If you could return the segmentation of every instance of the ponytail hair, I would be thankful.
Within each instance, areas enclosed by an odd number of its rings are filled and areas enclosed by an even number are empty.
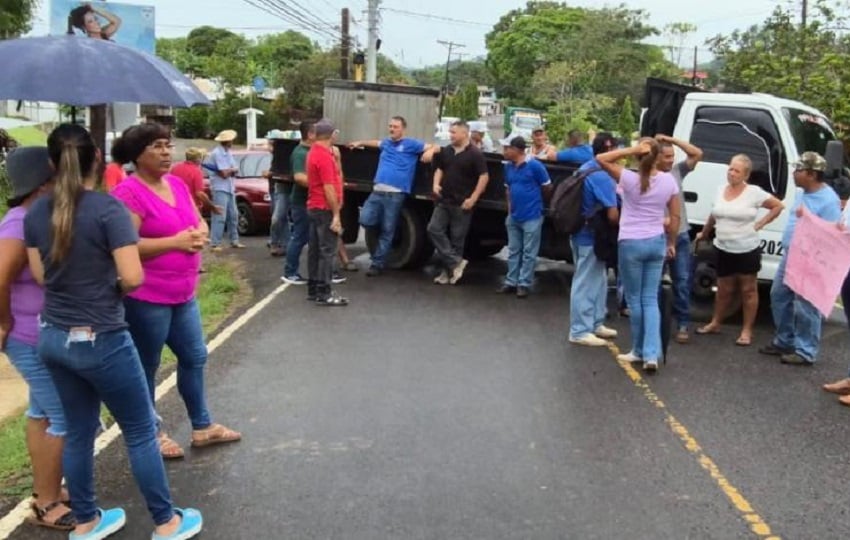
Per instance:
[[[642,156],[639,162],[640,186],[640,191],[642,195],[647,192],[650,186],[650,180],[652,172],[655,168],[660,149],[659,143],[654,138],[644,137],[639,140],[638,144],[648,143],[650,146],[650,152]]]
[[[85,180],[92,175],[97,159],[97,150],[90,133],[78,125],[64,124],[56,128],[48,138],[48,152],[56,173],[53,194],[53,205],[51,217],[52,244],[49,255],[50,264],[60,263],[66,259],[71,248],[74,224],[78,203],[85,189],[84,184]]]

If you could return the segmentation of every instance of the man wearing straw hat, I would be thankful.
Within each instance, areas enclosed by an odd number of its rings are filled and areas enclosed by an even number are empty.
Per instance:
[[[230,239],[231,247],[244,249],[245,245],[240,242],[238,230],[238,212],[236,204],[234,178],[238,171],[235,160],[231,152],[232,145],[237,136],[236,130],[224,130],[218,134],[214,140],[220,144],[210,153],[211,173],[210,181],[213,198],[213,205],[222,209],[220,214],[213,213],[211,217],[211,246],[213,251],[222,251],[221,244],[226,223]]]

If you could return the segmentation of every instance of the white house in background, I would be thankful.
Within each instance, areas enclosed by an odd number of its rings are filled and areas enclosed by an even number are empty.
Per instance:
[[[483,86],[478,85],[478,113],[481,118],[491,115],[496,115],[501,114],[501,105],[498,103],[495,89],[491,87]]]

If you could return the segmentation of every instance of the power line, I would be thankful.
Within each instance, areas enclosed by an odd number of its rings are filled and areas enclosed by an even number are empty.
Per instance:
[[[490,24],[441,16],[424,13],[413,12],[405,10],[383,7],[381,10],[408,16],[436,20],[458,24],[487,27],[493,26]]]
[[[282,7],[277,3],[270,0],[243,0],[248,4],[269,14],[296,26],[303,30],[325,37],[337,38],[336,34],[302,17],[297,14],[293,16],[289,10]]]
[[[298,8],[294,8],[286,2],[282,0],[260,0],[273,6],[277,10],[287,14],[289,18],[299,22],[306,26],[331,37],[336,38],[336,34],[326,29],[335,27],[333,25],[316,17],[307,15],[308,11],[301,9],[304,13],[299,12]]]

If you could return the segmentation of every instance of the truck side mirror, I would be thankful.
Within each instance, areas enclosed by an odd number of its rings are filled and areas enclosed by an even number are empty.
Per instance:
[[[827,167],[825,176],[828,178],[833,178],[841,176],[844,163],[844,149],[842,141],[833,140],[827,142],[824,157],[827,163]]]

